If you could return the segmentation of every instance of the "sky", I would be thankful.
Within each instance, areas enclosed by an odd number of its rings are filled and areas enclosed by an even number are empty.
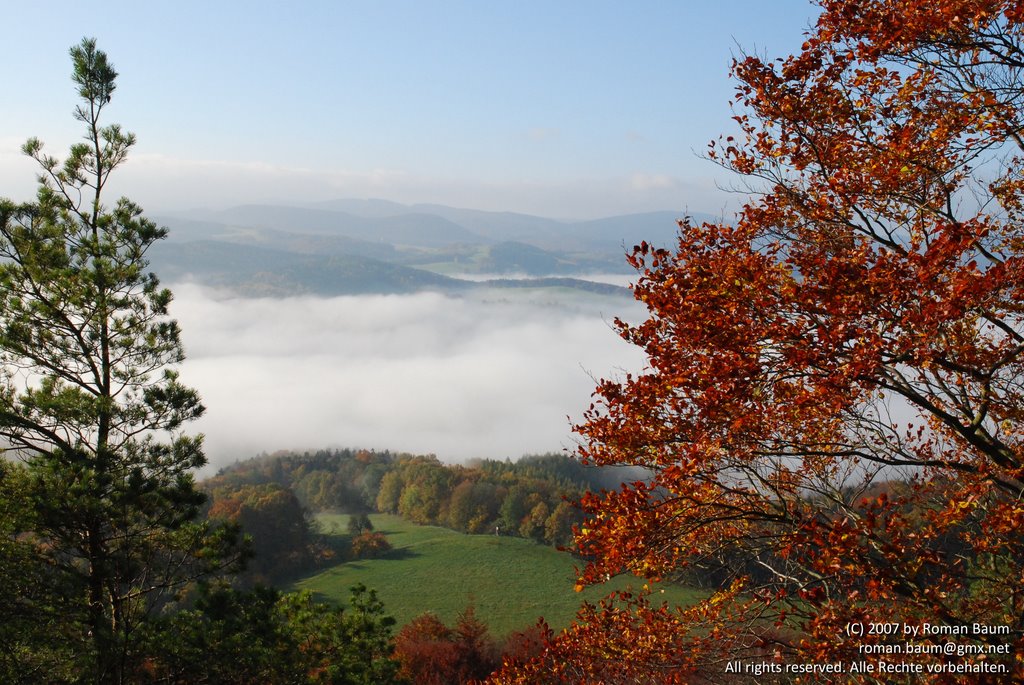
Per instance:
[[[664,209],[720,214],[737,208],[737,198],[716,189],[731,179],[700,156],[710,140],[731,130],[729,61],[741,52],[782,57],[798,49],[816,8],[805,0],[761,0],[597,2],[312,1],[306,2],[71,2],[64,0],[36,3],[0,1],[7,31],[0,45],[0,78],[6,87],[0,124],[0,196],[26,200],[32,196],[35,168],[18,151],[27,137],[38,136],[58,155],[81,133],[71,114],[75,101],[67,50],[84,36],[95,37],[121,74],[108,117],[138,135],[138,143],[115,186],[149,211],[221,207],[254,202],[304,202],[367,197],[539,214],[559,218],[587,218]]]

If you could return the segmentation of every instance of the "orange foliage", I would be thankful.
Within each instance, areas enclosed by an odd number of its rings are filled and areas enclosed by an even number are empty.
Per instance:
[[[718,577],[721,590],[686,612],[628,597],[582,610],[575,626],[548,639],[547,653],[532,666],[508,666],[495,683],[695,682],[697,678],[731,680],[723,666],[731,659],[769,659],[781,663],[859,662],[859,646],[877,637],[850,637],[847,626],[869,624],[1007,627],[1009,635],[958,634],[955,643],[1010,647],[983,659],[1002,668],[985,682],[1016,682],[1024,676],[1024,262],[1024,11],[1020,2],[991,0],[821,0],[822,14],[799,54],[775,62],[745,56],[735,61],[737,137],[724,137],[709,146],[710,159],[748,178],[753,196],[732,225],[682,223],[675,252],[638,245],[629,259],[642,275],[633,291],[651,314],[641,325],[618,324],[622,337],[646,350],[650,367],[640,375],[602,383],[579,431],[582,458],[591,464],[637,464],[650,470],[651,480],[583,498],[588,519],[576,539],[589,561],[579,579],[584,585],[624,571],[649,578]],[[941,682],[980,682],[975,674],[946,674]],[[894,661],[937,662],[943,656],[901,656]],[[847,674],[843,682],[875,682],[877,675]]]
[[[425,613],[412,620],[395,636],[395,657],[401,664],[400,676],[416,685],[448,685],[454,683],[476,683],[493,671],[498,662],[496,646],[488,633],[486,625],[476,618],[475,610],[471,604],[459,616],[455,626],[451,629],[432,613]]]

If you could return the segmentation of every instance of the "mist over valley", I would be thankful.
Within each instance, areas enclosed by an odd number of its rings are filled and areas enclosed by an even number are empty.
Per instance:
[[[437,454],[442,460],[495,459],[573,448],[571,425],[588,405],[597,379],[643,368],[643,354],[617,337],[612,320],[638,321],[644,313],[626,286],[637,277],[625,264],[625,247],[643,239],[668,244],[675,232],[675,213],[665,212],[572,224],[535,217],[432,206],[411,208],[381,201],[352,201],[334,204],[363,211],[364,216],[324,208],[252,207],[157,218],[171,233],[151,254],[151,267],[176,294],[171,313],[181,325],[188,358],[181,368],[184,381],[200,390],[208,412],[194,427],[205,434],[210,470],[269,450],[351,446]],[[613,239],[616,225],[624,237]],[[503,231],[516,241],[499,239]]]

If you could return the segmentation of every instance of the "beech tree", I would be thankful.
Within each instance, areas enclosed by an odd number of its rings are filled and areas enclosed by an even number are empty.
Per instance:
[[[80,632],[67,635],[92,682],[120,683],[134,654],[136,630],[143,619],[191,580],[228,566],[235,557],[229,528],[215,530],[193,521],[204,498],[194,487],[192,471],[205,463],[200,436],[184,435],[183,426],[204,412],[197,392],[180,383],[173,367],[184,359],[177,324],[167,316],[171,295],[146,268],[146,251],[167,232],[142,216],[142,209],[124,197],[109,207],[105,199],[110,174],[123,163],[136,138],[116,125],[101,126],[101,118],[115,90],[116,71],[93,39],[71,48],[74,81],[80,99],[73,116],[85,126],[84,140],[72,146],[62,162],[44,152],[40,140],[32,138],[22,148],[40,168],[38,194],[35,203],[0,202],[0,442],[7,453],[21,458],[28,468],[27,489],[33,508],[32,533],[49,566],[80,596],[84,617],[65,616],[65,630]]]
[[[395,657],[401,664],[400,676],[417,685],[446,685],[452,683],[476,683],[490,674],[498,664],[498,649],[485,624],[476,617],[474,607],[470,605],[458,615],[455,626],[449,627],[430,611],[411,620],[395,637]]]
[[[1024,4],[1007,0],[820,0],[821,15],[798,54],[774,62],[747,55],[735,60],[737,136],[714,141],[708,156],[746,179],[750,198],[732,224],[682,223],[674,252],[639,244],[629,258],[641,275],[633,291],[650,313],[640,325],[618,324],[622,337],[644,349],[650,362],[643,374],[602,382],[581,426],[581,457],[590,463],[642,465],[651,478],[582,500],[589,515],[576,540],[591,561],[579,576],[581,585],[626,571],[651,580],[709,571],[729,573],[706,601],[685,610],[660,606],[649,597],[621,596],[582,611],[574,627],[549,639],[547,654],[532,666],[508,669],[496,682],[663,683],[753,678],[726,670],[730,660],[849,664],[863,659],[859,647],[884,638],[849,634],[847,626],[932,624],[992,653],[957,657],[963,671],[943,673],[941,682],[1020,682],[1024,631],[1024,260]],[[842,682],[891,682],[889,674],[845,673]],[[895,662],[939,663],[943,657],[900,654]],[[804,675],[800,682],[836,682],[837,675]]]

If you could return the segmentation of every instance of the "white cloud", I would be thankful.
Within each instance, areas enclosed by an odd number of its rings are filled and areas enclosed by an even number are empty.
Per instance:
[[[22,202],[31,200],[35,196],[36,188],[36,177],[39,170],[37,164],[21,152],[21,147],[25,143],[24,139],[8,137],[0,137],[0,196]]]
[[[663,174],[651,174],[637,173],[632,176],[630,180],[630,184],[633,189],[643,191],[668,189],[682,185],[678,181],[667,175]]]
[[[501,458],[560,449],[572,445],[568,416],[579,418],[595,386],[593,376],[614,376],[623,368],[636,371],[642,364],[642,353],[619,339],[606,321],[617,315],[639,312],[630,300],[588,299],[545,308],[516,294],[496,300],[451,297],[435,294],[323,298],[257,299],[219,298],[195,286],[178,286],[172,312],[181,323],[189,358],[182,367],[182,378],[199,390],[209,411],[194,428],[207,434],[207,453],[215,467],[265,450],[355,446],[436,454],[443,459],[457,461],[475,457]]]
[[[560,137],[561,133],[560,129],[547,127],[533,127],[527,133],[527,137],[534,142],[542,142],[556,139]]]
[[[25,141],[24,139],[8,136],[0,136],[0,155],[21,155],[21,149]]]

